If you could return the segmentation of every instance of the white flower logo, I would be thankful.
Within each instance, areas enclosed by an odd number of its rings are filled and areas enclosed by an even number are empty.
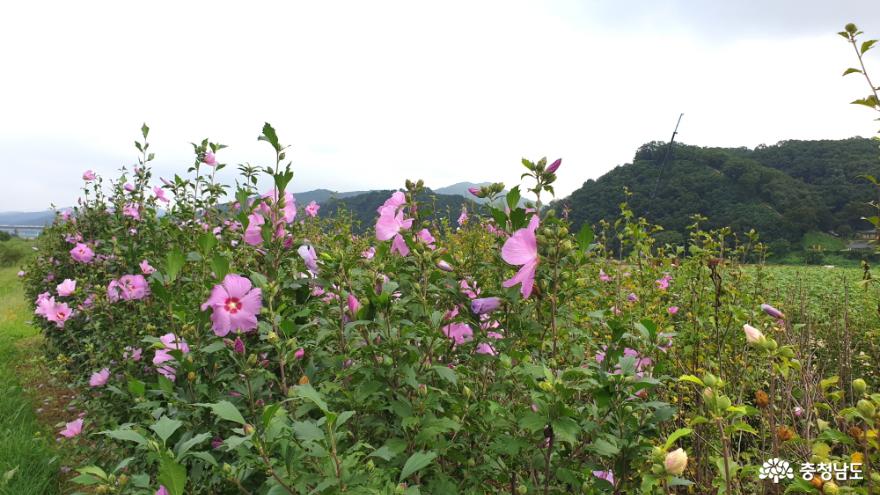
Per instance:
[[[794,474],[789,462],[778,458],[773,458],[763,463],[763,464],[759,471],[759,479],[771,479],[774,484],[779,483],[780,480],[787,478],[792,479]]]

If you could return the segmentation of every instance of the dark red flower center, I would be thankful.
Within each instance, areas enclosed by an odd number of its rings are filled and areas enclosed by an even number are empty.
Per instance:
[[[224,304],[224,308],[230,313],[234,314],[238,312],[242,308],[242,304],[238,298],[227,298]]]

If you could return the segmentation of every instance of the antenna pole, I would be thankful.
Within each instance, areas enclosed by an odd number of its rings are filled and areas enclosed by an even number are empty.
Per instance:
[[[670,140],[667,146],[666,151],[662,160],[658,174],[658,178],[651,196],[652,201],[655,198],[662,178],[663,171],[667,161],[673,145],[675,138],[677,134],[680,123],[684,114],[681,113],[678,119]]]

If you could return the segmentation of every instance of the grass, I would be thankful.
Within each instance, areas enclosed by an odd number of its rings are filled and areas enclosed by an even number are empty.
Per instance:
[[[53,446],[53,433],[38,422],[30,399],[25,395],[16,372],[16,364],[22,361],[29,348],[34,346],[37,338],[35,329],[27,324],[29,313],[16,274],[18,268],[1,268],[0,273],[0,394],[2,398],[0,402],[0,495],[45,495],[58,493],[59,461]]]
[[[815,231],[809,231],[802,237],[801,246],[804,249],[808,249],[812,246],[819,245],[826,251],[840,251],[846,247],[846,242],[841,239],[826,233]]]

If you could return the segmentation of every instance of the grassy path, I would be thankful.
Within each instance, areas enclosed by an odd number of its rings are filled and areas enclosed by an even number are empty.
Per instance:
[[[53,447],[53,433],[38,422],[31,402],[23,391],[15,370],[16,365],[25,358],[34,344],[35,329],[27,324],[29,313],[14,268],[1,268],[0,273],[0,495],[46,495],[58,493],[58,482],[59,462]]]

